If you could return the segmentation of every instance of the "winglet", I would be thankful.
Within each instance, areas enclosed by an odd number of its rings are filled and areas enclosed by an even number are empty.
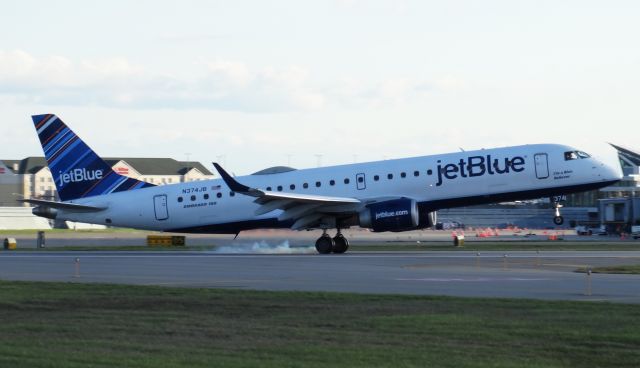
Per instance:
[[[214,166],[219,173],[225,183],[232,191],[250,196],[259,197],[265,193],[257,189],[251,188],[238,182],[230,175],[217,163],[213,162]]]

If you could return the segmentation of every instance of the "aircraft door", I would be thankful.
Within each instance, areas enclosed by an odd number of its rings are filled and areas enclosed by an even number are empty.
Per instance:
[[[366,180],[365,175],[364,173],[360,173],[356,175],[356,179],[357,187],[358,190],[362,190],[366,189]]]
[[[165,220],[169,218],[167,203],[167,195],[157,195],[155,196],[154,197],[154,208],[156,220],[160,221]]]
[[[535,166],[536,176],[539,179],[545,179],[549,177],[548,159],[548,155],[545,153],[539,153],[534,155]]]

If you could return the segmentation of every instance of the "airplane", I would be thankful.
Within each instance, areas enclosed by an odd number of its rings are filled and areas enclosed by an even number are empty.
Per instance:
[[[621,168],[609,166],[581,150],[562,144],[535,144],[343,165],[299,170],[282,167],[271,168],[248,176],[233,177],[217,163],[212,163],[222,178],[157,186],[118,174],[53,113],[31,116],[61,201],[30,198],[18,200],[36,205],[32,213],[47,218],[111,226],[179,233],[238,234],[242,231],[263,228],[287,228],[295,230],[322,229],[323,233],[314,244],[319,254],[346,253],[350,244],[340,231],[356,225],[377,232],[398,232],[435,227],[437,209],[547,197],[552,198],[555,225],[562,225],[564,220],[560,213],[562,197],[568,194],[610,186],[622,178]],[[336,228],[336,234],[333,238],[326,232]]]

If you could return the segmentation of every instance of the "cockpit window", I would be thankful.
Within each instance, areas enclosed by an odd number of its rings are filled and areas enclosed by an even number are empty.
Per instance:
[[[590,155],[582,151],[568,151],[564,153],[564,157],[566,161],[571,160],[583,159],[592,157]]]

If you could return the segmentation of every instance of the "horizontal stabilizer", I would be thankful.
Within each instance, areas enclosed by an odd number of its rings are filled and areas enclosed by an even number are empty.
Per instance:
[[[52,201],[36,199],[17,199],[18,202],[34,204],[40,206],[64,210],[68,211],[85,212],[97,212],[105,210],[108,207],[100,207],[69,203]]]

